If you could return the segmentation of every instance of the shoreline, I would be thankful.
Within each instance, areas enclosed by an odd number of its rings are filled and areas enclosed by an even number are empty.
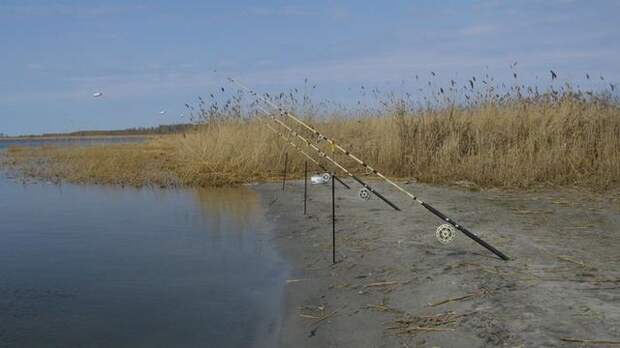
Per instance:
[[[75,136],[28,136],[6,137],[1,137],[0,142],[5,141],[27,141],[50,140],[81,140],[104,139],[113,139],[136,138],[153,138],[158,135],[135,135],[97,135]]]
[[[472,191],[419,184],[406,185],[512,258],[509,262],[502,261],[459,233],[451,244],[442,245],[435,239],[434,230],[442,222],[379,182],[373,185],[402,208],[403,212],[396,212],[375,198],[365,203],[357,198],[357,187],[349,191],[337,187],[337,264],[331,265],[331,211],[329,186],[309,185],[308,217],[303,216],[303,181],[290,181],[284,193],[279,183],[266,183],[251,186],[260,194],[265,205],[267,218],[274,226],[274,244],[283,257],[291,263],[290,278],[285,285],[284,312],[281,322],[280,346],[311,347],[321,346],[360,347],[440,346],[446,347],[519,346],[579,346],[566,339],[620,341],[620,297],[615,289],[620,283],[620,258],[615,247],[620,241],[620,198],[616,192],[602,196],[584,193],[578,202],[568,190],[540,192],[510,192],[495,190]]]

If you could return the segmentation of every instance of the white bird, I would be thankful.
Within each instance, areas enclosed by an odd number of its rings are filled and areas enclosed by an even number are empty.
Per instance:
[[[93,97],[99,97],[103,95],[103,93],[101,92],[95,92],[94,94],[93,92]]]
[[[167,112],[165,110],[161,110],[159,113],[162,115],[163,115]]]

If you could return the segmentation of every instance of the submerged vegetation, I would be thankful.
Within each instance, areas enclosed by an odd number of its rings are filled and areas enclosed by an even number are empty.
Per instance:
[[[427,183],[446,183],[468,181],[484,187],[528,188],[534,185],[573,185],[602,190],[618,184],[620,176],[620,104],[614,94],[615,85],[596,91],[584,91],[567,84],[557,87],[552,85],[544,90],[517,84],[507,87],[486,76],[467,80],[460,88],[452,79],[440,88],[431,83],[414,98],[411,94],[382,93],[376,89],[361,88],[372,100],[351,108],[325,102],[316,103],[309,100],[307,84],[303,92],[296,90],[268,97],[294,112],[386,174],[398,178],[410,178]],[[10,148],[4,161],[26,175],[76,182],[111,183],[135,185],[221,185],[273,179],[278,176],[283,164],[284,153],[288,152],[291,175],[301,175],[305,158],[264,125],[270,119],[260,116],[261,110],[256,100],[247,100],[243,93],[238,92],[222,104],[213,94],[209,103],[200,97],[197,106],[186,105],[196,126],[181,133],[156,137],[147,143],[80,147]],[[344,156],[334,152],[334,157],[359,174],[365,173]],[[316,139],[289,120],[281,119],[306,136]],[[320,147],[330,155],[331,148],[324,143]]]

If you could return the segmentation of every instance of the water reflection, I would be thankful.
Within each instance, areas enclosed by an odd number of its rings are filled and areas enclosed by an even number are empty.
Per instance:
[[[203,222],[208,224],[215,237],[223,230],[223,226],[230,224],[231,220],[234,220],[237,227],[234,231],[236,233],[242,233],[255,229],[258,222],[254,217],[263,213],[260,201],[257,193],[248,189],[242,187],[240,188],[204,188],[195,190],[195,194],[197,201],[203,212]]]
[[[125,347],[177,346],[250,347],[261,337],[268,347],[273,341],[279,319],[282,285],[286,276],[286,266],[269,243],[270,238],[258,195],[246,189],[181,190],[123,189],[113,186],[95,186],[36,184],[21,185],[0,178],[0,328],[0,346],[31,347],[67,346],[102,346]]]

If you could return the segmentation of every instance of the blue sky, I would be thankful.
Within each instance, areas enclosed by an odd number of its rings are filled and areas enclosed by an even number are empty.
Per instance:
[[[549,68],[559,72],[559,83],[566,81],[584,83],[585,73],[605,77],[605,81],[593,80],[593,88],[603,88],[620,80],[620,2],[555,0],[539,1],[271,1],[78,1],[20,1],[2,0],[0,8],[0,133],[15,134],[67,131],[82,129],[111,129],[183,122],[184,102],[194,102],[199,95],[206,96],[220,86],[227,87],[226,76],[236,77],[262,90],[278,91],[303,84],[304,77],[317,84],[316,97],[348,102],[351,91],[363,84],[384,89],[414,89],[415,74],[426,78],[433,70],[442,78],[464,81],[473,74],[488,73],[501,81],[510,81],[512,75],[509,65],[518,60],[517,70],[523,83],[547,84]],[[91,97],[98,90],[105,94],[100,98]],[[167,115],[158,114],[164,108]]]

